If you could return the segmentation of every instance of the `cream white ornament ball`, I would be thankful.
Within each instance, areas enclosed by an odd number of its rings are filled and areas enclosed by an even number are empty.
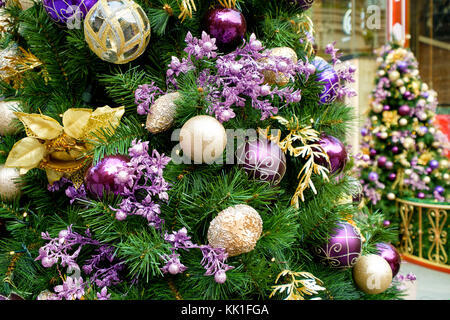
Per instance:
[[[262,232],[263,221],[257,211],[253,208],[244,204],[239,204],[228,208],[220,212],[211,222],[209,227],[207,236],[209,244],[214,248],[224,248],[229,256],[235,256],[252,251],[260,237]]]
[[[404,85],[404,81],[400,79],[395,82],[395,83],[397,87],[400,87]]]
[[[388,193],[387,196],[388,199],[392,201],[396,199],[396,195],[393,193]]]
[[[399,120],[399,124],[402,126],[406,126],[408,124],[408,120],[406,118],[402,118]]]
[[[204,163],[210,164],[215,160],[222,156],[222,155],[227,143],[227,137],[226,132],[223,126],[216,118],[206,115],[199,115],[188,120],[181,129],[180,134],[180,145],[184,155],[186,155],[197,164]]]
[[[381,256],[374,254],[368,254],[370,255],[361,256],[356,262],[353,268],[353,277],[356,285],[363,291],[368,294],[378,294],[383,292],[388,289],[391,284],[393,276],[392,274],[392,270],[388,262]]]
[[[410,169],[406,169],[405,172],[406,175],[409,176],[412,174],[412,170]]]
[[[405,94],[406,93],[406,89],[403,85],[402,88],[401,86],[399,90],[401,94]]]
[[[450,174],[446,173],[443,175],[443,179],[447,181],[450,181]]]
[[[11,200],[20,195],[21,191],[21,184],[16,181],[20,176],[19,171],[15,168],[7,168],[3,166],[5,165],[0,165],[0,200]]]
[[[429,86],[425,83],[422,83],[421,89],[423,90],[421,91],[428,91],[429,90]]]
[[[431,178],[429,176],[425,176],[423,179],[423,181],[426,185],[427,184],[431,182]]]
[[[155,102],[151,106],[147,118],[146,125],[146,129],[150,132],[154,134],[162,132],[168,130],[172,126],[176,112],[176,108],[175,101],[180,98],[180,94],[177,92],[173,92],[164,95],[155,100]]]
[[[444,159],[440,161],[440,166],[442,169],[446,169],[449,168],[449,164],[450,164],[448,160]]]
[[[383,105],[382,105],[379,103],[374,103],[372,106],[372,110],[376,113],[381,113],[383,110]]]
[[[388,137],[388,133],[386,132],[381,132],[380,134],[380,138],[383,139],[387,139]]]
[[[376,123],[378,119],[377,116],[372,116],[371,119],[372,122]]]
[[[377,72],[378,76],[381,77],[385,75],[385,71],[383,70],[381,70]]]
[[[0,101],[0,135],[4,136],[4,135],[17,133],[20,129],[20,126],[13,120],[18,119],[14,113],[16,111],[20,111],[20,101]]]
[[[414,147],[415,143],[414,139],[410,138],[412,137],[408,137],[404,139],[403,145],[406,149],[410,149],[410,148]]]
[[[434,127],[430,127],[428,130],[430,134],[435,134],[436,133],[436,129]]]
[[[396,71],[393,71],[389,73],[389,77],[390,81],[394,82],[398,80],[400,77],[401,76],[399,72],[395,70]]]
[[[85,39],[92,51],[101,59],[111,63],[120,64],[125,64],[139,57],[145,50],[150,40],[150,23],[146,14],[138,4],[131,0],[99,0],[89,11],[86,16],[84,22],[84,31]]]

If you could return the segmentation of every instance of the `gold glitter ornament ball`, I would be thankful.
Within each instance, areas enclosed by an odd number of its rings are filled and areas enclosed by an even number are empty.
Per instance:
[[[389,264],[383,257],[373,254],[361,256],[356,262],[353,268],[353,277],[356,284],[362,291],[368,294],[378,294],[383,292],[388,289],[392,281],[393,276],[392,274],[392,270]]]
[[[86,16],[84,23],[84,29],[85,39],[92,51],[100,58],[105,61],[117,64],[125,64],[137,58],[143,53],[149,42],[151,29],[149,19],[143,10],[138,4],[131,0],[99,0],[89,11]]]
[[[155,100],[155,102],[151,106],[147,118],[146,127],[148,131],[154,134],[159,133],[165,131],[171,127],[173,123],[176,112],[176,106],[174,102],[175,101],[180,98],[180,94],[177,92],[172,92],[164,95]]]
[[[15,168],[7,168],[2,165],[0,167],[0,200],[11,200],[20,195],[21,191],[21,185],[15,180],[20,177],[19,171]]]
[[[0,101],[0,134],[1,136],[13,134],[17,133],[20,129],[19,123],[14,123],[14,121],[18,117],[13,113],[16,111],[20,111],[19,106],[21,102],[15,101]]]
[[[188,120],[181,129],[180,134],[180,145],[184,155],[186,155],[197,164],[205,163],[210,164],[215,160],[222,156],[222,155],[227,143],[227,137],[226,132],[223,126],[216,118],[206,115],[199,115]]]
[[[264,79],[265,83],[272,85],[276,85],[283,86],[289,83],[289,77],[280,72],[279,71],[277,75],[273,70],[263,70]],[[277,57],[282,57],[290,59],[292,63],[297,64],[298,58],[296,52],[292,49],[288,47],[278,47],[270,50],[270,56]],[[265,63],[268,63],[267,59],[261,60]]]
[[[253,208],[244,204],[233,206],[222,211],[211,221],[207,235],[209,244],[215,248],[224,248],[229,256],[235,256],[252,251],[261,235],[263,222],[257,211]]]

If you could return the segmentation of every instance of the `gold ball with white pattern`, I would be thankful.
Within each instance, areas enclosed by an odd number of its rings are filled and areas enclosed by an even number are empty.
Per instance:
[[[85,39],[92,51],[100,58],[105,61],[117,64],[122,64],[127,63],[139,57],[145,50],[149,42],[151,29],[149,19],[143,10],[138,4],[131,0],[99,0],[89,11],[86,16],[84,23],[84,29]]]
[[[353,276],[355,284],[363,291],[368,294],[378,294],[387,290],[391,284],[393,276],[392,274],[392,270],[389,264],[385,259],[378,255],[370,254],[369,255],[361,256],[356,262],[353,268]]]
[[[14,120],[18,117],[13,113],[16,111],[20,111],[20,101],[0,101],[0,135],[2,136],[7,135],[14,134],[18,132],[20,128],[17,123],[14,123]]]
[[[172,126],[176,112],[176,108],[175,101],[180,98],[180,94],[177,92],[172,92],[164,95],[155,100],[155,101],[151,106],[147,115],[146,128],[148,131],[154,134],[162,132],[168,130]]]
[[[209,244],[214,248],[224,248],[229,256],[235,256],[252,251],[254,248],[261,235],[262,231],[263,222],[258,212],[253,208],[244,204],[240,204],[228,208],[222,211],[211,221],[207,235]]]

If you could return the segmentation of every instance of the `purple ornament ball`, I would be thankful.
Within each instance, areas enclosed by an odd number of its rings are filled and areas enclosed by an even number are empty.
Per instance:
[[[432,173],[433,169],[429,167],[426,168],[426,173],[428,174]]]
[[[390,226],[391,222],[388,220],[384,220],[383,222],[383,226],[386,227]]]
[[[320,95],[320,103],[325,104],[329,104],[333,102],[337,97],[339,86],[339,77],[332,65],[331,65],[322,58],[316,56],[312,63],[316,67],[317,73],[317,77],[316,81],[321,83],[323,85],[323,89]]]
[[[231,8],[215,8],[208,11],[205,18],[205,24],[206,32],[212,37],[216,39],[216,44],[218,48],[224,51],[230,51],[236,49],[236,47],[242,43],[247,27],[244,15],[238,10]]]
[[[328,155],[331,166],[328,163],[324,157],[321,157],[315,162],[329,169],[331,174],[342,171],[345,166],[347,162],[347,152],[343,143],[335,137],[322,133],[320,138],[319,143],[322,147],[327,155]]]
[[[396,178],[396,173],[390,173],[388,177],[388,178],[390,181],[394,181]]]
[[[98,0],[42,0],[44,8],[51,19],[58,23],[62,24],[66,24],[70,22],[74,23],[81,22],[80,20],[84,19],[88,11],[96,4]]]
[[[396,154],[400,151],[399,150],[398,146],[393,146],[392,149],[391,149],[394,154]]]
[[[368,134],[369,133],[367,128],[362,128],[361,131],[361,135],[363,136],[367,136]]]
[[[379,179],[379,175],[375,172],[370,172],[368,176],[369,180],[373,182],[378,180]]]
[[[439,166],[439,162],[436,160],[431,160],[429,163],[429,167],[433,170],[437,169]]]
[[[371,157],[374,157],[377,153],[378,152],[374,149],[370,149],[370,151],[369,152]]]
[[[386,165],[387,159],[385,156],[380,156],[377,161],[378,167],[384,167]]]
[[[103,192],[119,195],[123,193],[126,181],[122,183],[117,181],[118,174],[121,172],[127,173],[128,163],[130,159],[129,157],[121,155],[115,155],[111,156],[106,156],[95,165],[90,167],[87,171],[85,177],[85,186],[88,192],[93,196],[99,198],[103,197]]]
[[[445,191],[445,189],[441,186],[436,186],[434,190],[434,192],[439,193],[437,194],[443,195]]]
[[[420,199],[424,199],[425,198],[425,194],[423,192],[419,192],[417,195],[418,198]]]
[[[249,141],[243,144],[236,152],[238,165],[244,169],[251,178],[264,181],[267,181],[274,185],[278,185],[281,181],[286,171],[286,158],[283,152],[277,144],[265,139],[259,139],[257,140]]]
[[[392,276],[395,277],[399,271],[401,262],[401,257],[398,251],[397,250],[393,245],[388,243],[380,242],[381,243],[376,243],[376,247],[378,251],[378,255],[382,257],[387,261],[390,266],[392,270]]]
[[[331,237],[324,246],[315,248],[316,254],[331,267],[339,268],[352,267],[361,254],[362,242],[361,234],[358,229],[346,222],[341,222],[331,235]]]
[[[314,1],[315,0],[289,0],[289,2],[294,3],[300,8],[303,10],[307,10],[313,5]]]
[[[409,115],[410,111],[410,107],[407,105],[403,105],[399,108],[398,112],[400,116],[404,116]]]
[[[405,73],[408,69],[408,63],[404,61],[401,61],[397,63],[397,67],[401,72]]]
[[[389,105],[385,105],[383,108],[384,111],[389,111],[390,110],[390,106]]]

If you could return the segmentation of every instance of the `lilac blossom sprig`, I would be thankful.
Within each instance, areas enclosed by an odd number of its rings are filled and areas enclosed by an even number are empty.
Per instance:
[[[137,109],[137,113],[141,115],[147,114],[151,105],[155,100],[157,96],[164,94],[164,93],[161,89],[154,85],[154,81],[149,84],[139,85],[135,92],[135,102],[138,106]]]
[[[66,187],[65,192],[66,196],[70,199],[70,204],[72,204],[77,200],[82,200],[80,199],[86,200],[87,198],[86,190],[84,184],[83,184],[77,188],[73,185],[72,181],[68,180],[68,179],[64,177],[59,180],[54,182],[53,184],[49,184],[48,186],[48,190],[52,192],[56,192]]]
[[[339,87],[337,94],[337,99],[341,99],[345,97],[351,98],[357,95],[356,91],[346,84],[350,83],[354,83],[355,79],[356,67],[348,62],[344,63],[339,59],[343,54],[337,52],[340,50],[335,48],[336,42],[334,42],[327,45],[325,49],[325,53],[331,55],[332,64],[338,76],[339,80],[341,84]]]
[[[172,245],[171,249],[172,253],[171,255],[166,255],[162,257],[166,264],[161,270],[164,273],[178,274],[184,272],[187,268],[180,262],[179,257],[180,255],[175,252],[180,249],[188,251],[191,249],[200,249],[202,253],[203,257],[201,264],[206,269],[205,276],[209,276],[214,275],[216,283],[224,283],[226,280],[226,272],[234,267],[225,264],[228,255],[223,248],[213,248],[208,245],[199,245],[192,243],[190,236],[188,236],[186,228],[183,228],[176,232],[175,231],[170,234],[166,232],[164,236],[164,240]]]
[[[150,156],[148,150],[148,146],[149,142],[143,142],[134,140],[129,150],[130,161],[128,163],[127,173],[116,178],[121,179],[120,183],[125,185],[124,192],[122,193],[123,199],[118,208],[110,208],[116,212],[116,219],[123,220],[132,215],[138,215],[147,219],[149,225],[159,229],[163,221],[159,218],[160,212],[160,205],[157,201],[168,201],[168,191],[170,187],[169,183],[164,180],[163,173],[164,167],[172,160],[163,154],[160,155],[155,149]]]
[[[90,276],[90,281],[96,285],[101,288],[110,287],[111,285],[115,285],[121,282],[119,274],[124,268],[123,261],[116,261],[113,248],[107,245],[102,245],[97,249],[97,253],[93,255],[90,259],[86,261],[82,268],[84,272]],[[106,261],[107,267],[104,267]]]

